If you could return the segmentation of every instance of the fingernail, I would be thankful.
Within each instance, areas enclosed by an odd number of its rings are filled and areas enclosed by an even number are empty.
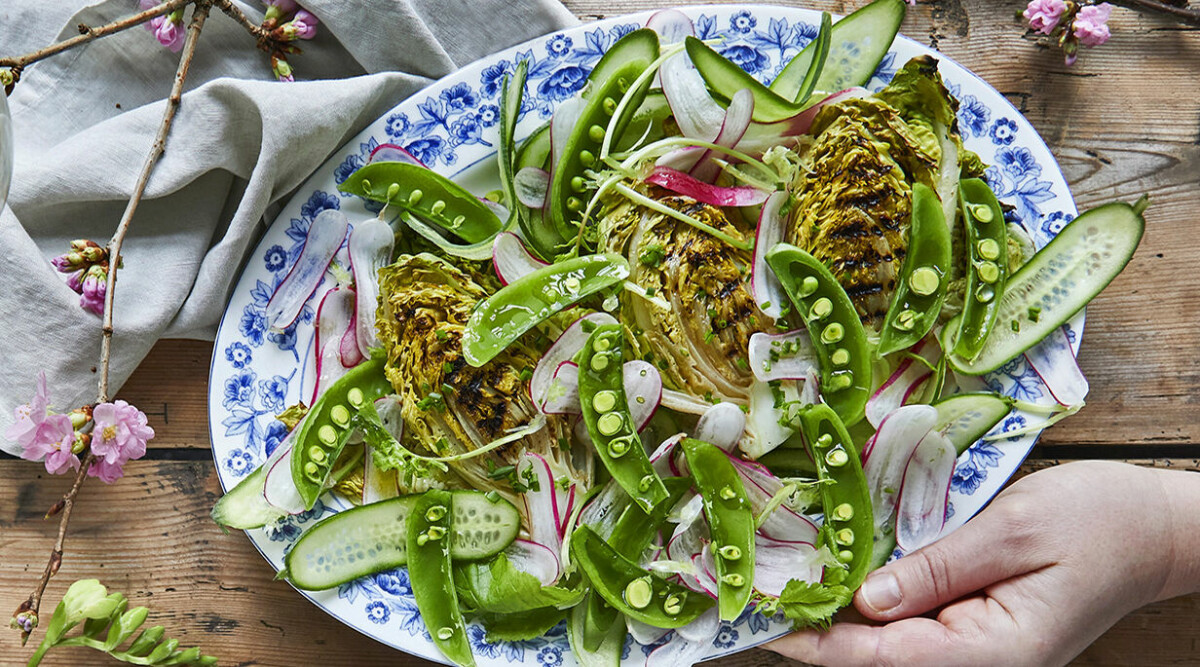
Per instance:
[[[873,610],[879,612],[891,611],[901,603],[901,593],[897,578],[891,573],[884,572],[870,575],[861,586],[859,593],[864,603]]]

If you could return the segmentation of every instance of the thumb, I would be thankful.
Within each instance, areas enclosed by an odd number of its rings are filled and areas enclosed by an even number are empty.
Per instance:
[[[1043,567],[1051,563],[1038,554],[1036,533],[1030,521],[997,504],[949,535],[870,574],[855,595],[855,605],[863,615],[874,620],[889,621],[919,615],[980,590],[990,585]]]

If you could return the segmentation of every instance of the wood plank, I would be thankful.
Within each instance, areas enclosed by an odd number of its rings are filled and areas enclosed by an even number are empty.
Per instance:
[[[162,624],[186,645],[196,644],[223,659],[222,664],[293,665],[333,664],[421,666],[434,664],[388,649],[330,618],[284,583],[272,580],[274,573],[242,533],[223,535],[207,516],[220,490],[212,464],[203,461],[141,461],[130,464],[127,477],[108,488],[94,483],[84,487],[68,541],[68,553],[46,596],[49,611],[72,580],[93,577],[151,609],[150,624]],[[22,461],[0,460],[0,589],[6,609],[14,607],[36,581],[53,540],[56,523],[38,519],[69,485],[65,477],[48,478],[39,467]],[[1152,605],[1130,615],[1101,638],[1077,662],[1081,665],[1170,665],[1195,654],[1195,619],[1200,618],[1200,594]],[[759,667],[795,664],[766,651],[754,650],[721,660],[730,667]],[[83,649],[61,649],[42,664],[55,667],[102,663],[95,654]],[[0,664],[17,664],[32,648],[21,649],[15,632],[0,632]]]

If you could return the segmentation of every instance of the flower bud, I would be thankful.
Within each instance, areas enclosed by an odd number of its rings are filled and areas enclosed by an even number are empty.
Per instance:
[[[87,271],[82,284],[80,304],[84,309],[99,315],[103,314],[105,298],[107,290],[107,267],[100,265],[92,265]]]
[[[74,441],[71,450],[76,455],[81,454],[89,447],[91,440],[91,434],[76,432]]]
[[[82,251],[88,248],[95,247],[100,247],[94,242],[87,239],[78,239],[71,241],[70,246],[72,250],[78,251]]]
[[[294,81],[293,73],[292,69],[286,59],[280,55],[273,55],[271,60],[272,64],[272,70],[277,79],[282,82],[290,82]]]
[[[308,40],[313,38],[316,34],[318,19],[308,11],[301,9],[296,14],[294,18],[280,28],[280,33],[282,38],[287,41],[294,41],[298,39]]]
[[[82,286],[86,272],[86,270],[81,268],[69,276],[67,282],[68,287],[77,293],[82,293]]]
[[[107,260],[108,256],[106,249],[95,245],[81,250],[79,254],[89,263],[99,263]]]
[[[87,261],[83,254],[77,251],[73,251],[65,254],[54,257],[50,260],[52,265],[58,271],[62,273],[70,273],[86,267]]]
[[[38,616],[36,612],[30,611],[23,611],[13,616],[10,625],[11,628],[19,630],[26,634],[30,634],[38,625]]]
[[[78,408],[67,414],[71,421],[72,428],[77,431],[83,429],[91,420],[90,414],[82,408]]]

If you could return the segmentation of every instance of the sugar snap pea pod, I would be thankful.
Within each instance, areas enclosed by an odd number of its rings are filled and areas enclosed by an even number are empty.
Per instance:
[[[596,83],[609,80],[631,60],[641,60],[647,63],[652,62],[660,56],[660,42],[658,32],[648,28],[640,28],[625,35],[609,48],[591,71],[588,84],[580,94],[585,99],[591,99],[598,96]]]
[[[852,302],[838,281],[823,263],[804,250],[787,244],[777,244],[765,256],[799,315],[804,319],[820,368],[822,396],[846,425],[851,425],[863,418],[866,403],[870,395],[871,361],[864,328]]]
[[[941,203],[934,191],[923,184],[915,183],[912,192],[912,215],[909,230],[909,247],[881,333],[876,355],[882,356],[911,347],[923,338],[934,326],[946,297],[951,263],[951,235],[945,221]]]
[[[629,269],[627,260],[619,254],[606,253],[589,255],[555,263],[530,273],[509,284],[478,305],[471,314],[462,339],[464,357],[471,366],[479,367],[488,362],[518,338],[546,319],[579,301],[628,277]]]
[[[549,197],[549,213],[558,233],[568,238],[575,238],[587,203],[587,185],[586,170],[596,168],[610,123],[620,101],[634,82],[652,62],[638,58],[629,61],[612,71],[609,78],[602,80],[590,80],[588,86],[595,88],[585,105],[568,139],[562,155],[554,169]],[[648,76],[642,85],[635,91],[613,127],[614,135],[613,140],[619,139],[643,100],[651,80]]]
[[[961,324],[954,350],[955,355],[971,361],[978,356],[995,324],[999,306],[1007,281],[1008,268],[1006,223],[999,202],[986,182],[978,178],[961,180],[959,191],[960,203],[962,208],[969,263]]]
[[[826,518],[821,529],[821,540],[849,570],[842,584],[852,591],[858,588],[870,570],[872,560],[874,527],[872,507],[868,487],[860,462],[860,454],[837,413],[825,404],[813,404],[800,410],[801,429],[817,463],[818,478],[825,482],[820,488]]]
[[[682,442],[682,447],[703,503],[703,508],[711,529],[713,554],[718,583],[718,601],[721,620],[734,620],[741,614],[749,601],[753,588],[755,560],[755,518],[741,478],[726,454],[714,445],[687,437]]]
[[[464,188],[438,173],[423,166],[399,162],[373,162],[362,167],[349,176],[339,187],[340,191],[380,202],[440,227],[471,244],[482,242],[492,237],[502,229],[503,223],[489,207]]]
[[[352,422],[353,414],[363,405],[391,392],[392,388],[383,371],[383,358],[371,359],[357,366],[332,384],[315,403],[300,428],[291,457],[291,472],[293,481],[307,509],[311,509],[322,491],[335,463],[354,429]]]
[[[653,512],[648,513],[637,503],[629,503],[615,521],[608,543],[622,556],[636,561],[642,552],[650,545],[669,511],[692,486],[692,479],[684,477],[673,477],[662,480],[669,494],[666,501],[659,504]],[[584,605],[586,610],[580,625],[582,644],[588,651],[597,651],[608,636],[612,625],[619,621],[619,613],[599,595],[589,593]]]
[[[587,430],[597,455],[614,480],[648,513],[669,497],[668,491],[651,464],[638,434],[627,403],[622,370],[624,339],[622,326],[614,325],[597,326],[575,358],[579,371],[578,383],[581,409]]]
[[[593,587],[593,592],[599,594],[610,605],[631,618],[661,628],[677,628],[688,624],[714,604],[710,597],[656,576],[620,554],[588,526],[581,526],[573,532],[570,542],[572,559],[578,566]]]
[[[475,664],[453,581],[450,541],[453,495],[448,491],[433,489],[418,498],[408,519],[407,546],[408,567],[413,594],[421,616],[436,645],[448,659],[461,666],[471,666]]]

